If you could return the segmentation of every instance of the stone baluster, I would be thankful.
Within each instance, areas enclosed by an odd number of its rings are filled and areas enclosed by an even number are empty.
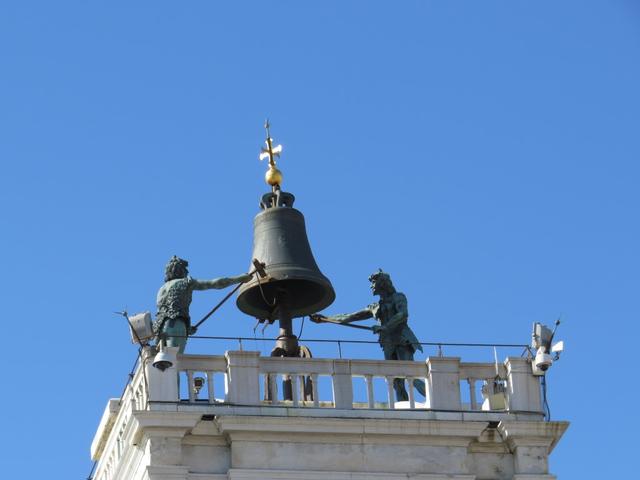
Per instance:
[[[394,384],[395,377],[391,376],[386,376],[387,393],[388,403],[388,408],[391,409],[395,409],[395,392],[393,386],[393,382]]]
[[[468,378],[467,381],[469,385],[470,408],[472,410],[477,410],[478,408],[477,404],[476,391],[476,379],[472,378]]]
[[[207,379],[207,383],[208,401],[211,404],[215,403],[214,379],[214,372],[210,371],[206,372]]]
[[[373,376],[371,375],[366,375],[365,377],[367,389],[368,408],[373,409],[375,406],[374,389],[373,380]]]
[[[278,398],[277,379],[278,374],[267,374],[267,379],[268,397],[273,405],[279,404]]]
[[[415,393],[414,383],[413,383],[415,379],[412,377],[408,377],[407,379],[408,389],[409,405],[410,409],[415,409],[415,396],[414,391]]]
[[[291,386],[292,400],[292,404],[294,407],[298,407],[300,402],[300,386],[299,377],[298,373],[290,375]]]
[[[312,390],[313,402],[313,406],[315,407],[319,407],[319,403],[318,382],[318,375],[316,374],[311,374]]]
[[[191,369],[186,371],[187,377],[187,381],[188,395],[189,401],[190,403],[194,403],[196,399],[195,395],[194,382],[194,373]]]

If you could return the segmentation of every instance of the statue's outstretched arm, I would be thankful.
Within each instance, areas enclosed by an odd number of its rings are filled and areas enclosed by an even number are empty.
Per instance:
[[[192,286],[194,290],[221,289],[228,287],[228,286],[240,283],[244,283],[252,279],[252,275],[248,274],[231,277],[223,277],[210,280],[202,280],[192,279]]]
[[[348,314],[341,314],[330,316],[326,316],[318,314],[313,315],[311,320],[321,323],[326,323],[345,324],[362,320],[374,317],[372,311],[368,308],[352,313]]]

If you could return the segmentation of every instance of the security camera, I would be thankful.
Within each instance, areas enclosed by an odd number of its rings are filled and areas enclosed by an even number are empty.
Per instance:
[[[544,375],[545,373],[553,363],[553,360],[550,354],[546,353],[546,349],[544,347],[540,347],[537,352],[535,357],[533,361],[533,371],[534,375]]]
[[[161,371],[165,371],[167,369],[172,367],[177,361],[175,351],[178,348],[172,348],[161,345],[159,353],[155,357],[152,364],[153,366]]]
[[[560,323],[559,318],[555,323],[553,331],[548,327],[538,322],[534,323],[532,337],[532,348],[536,350],[536,354],[532,361],[532,366],[533,374],[539,376],[543,376],[551,366],[554,360],[558,360],[561,352],[563,351],[564,345],[562,341],[552,345],[553,339],[557,328]],[[550,354],[555,353],[555,358]]]
[[[205,378],[203,377],[197,376],[193,378],[193,391],[196,398],[197,398],[201,390],[205,383]]]

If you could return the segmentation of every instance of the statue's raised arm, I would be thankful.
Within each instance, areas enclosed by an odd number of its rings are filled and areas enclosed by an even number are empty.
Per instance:
[[[168,346],[179,346],[179,352],[183,354],[188,336],[191,332],[191,321],[189,312],[193,290],[222,289],[234,284],[243,283],[251,279],[250,273],[233,277],[225,277],[208,280],[197,280],[188,275],[188,262],[174,255],[168,263],[165,269],[165,282],[157,293],[157,312],[154,330],[160,341],[164,342]]]

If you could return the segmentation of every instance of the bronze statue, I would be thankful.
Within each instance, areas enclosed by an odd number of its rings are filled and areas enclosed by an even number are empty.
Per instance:
[[[219,278],[211,280],[198,280],[189,276],[187,268],[188,264],[186,260],[173,256],[165,267],[165,282],[158,292],[157,297],[157,312],[154,330],[159,339],[168,346],[179,347],[179,352],[183,354],[188,335],[194,334],[195,330],[191,325],[189,311],[193,290],[222,289],[234,284],[248,282],[252,277],[251,273],[228,278]]]
[[[373,334],[379,334],[379,341],[386,360],[412,360],[416,350],[423,351],[420,343],[408,325],[408,312],[406,295],[396,291],[388,274],[380,269],[369,277],[372,293],[380,296],[380,301],[354,313],[329,316],[318,314],[311,315],[311,320],[317,323],[332,323],[344,325],[371,318],[375,318],[379,324],[372,327]],[[394,388],[397,400],[402,401],[408,400],[408,396],[403,379],[394,379]],[[425,383],[421,380],[414,380],[414,387],[425,397]]]

